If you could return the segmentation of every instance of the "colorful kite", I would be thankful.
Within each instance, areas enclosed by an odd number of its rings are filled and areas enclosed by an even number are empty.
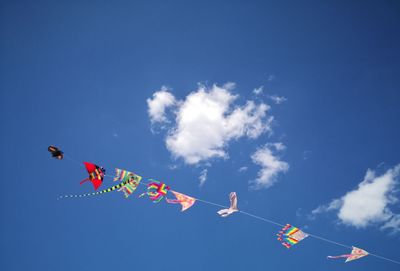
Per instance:
[[[282,245],[289,249],[291,246],[296,244],[300,241],[309,236],[305,233],[299,229],[289,224],[286,224],[277,235],[278,236],[278,240],[281,241]]]
[[[218,211],[217,213],[222,217],[226,217],[230,215],[235,212],[238,212],[239,210],[237,207],[237,197],[236,192],[231,192],[229,196],[230,198],[230,205],[229,209],[223,209]]]
[[[182,212],[186,210],[192,206],[195,203],[196,199],[194,198],[172,190],[170,191],[175,195],[176,199],[170,199],[166,198],[167,203],[171,203],[174,204],[178,203],[182,205],[182,209],[181,210]]]
[[[103,181],[105,173],[105,169],[94,164],[86,162],[84,162],[86,168],[89,174],[89,178],[86,179],[80,182],[81,185],[86,182],[88,181],[92,182],[93,185],[95,190],[96,190],[99,188]]]
[[[154,203],[159,203],[165,196],[167,203],[175,204],[181,204],[181,211],[187,210],[197,201],[216,206],[222,206],[218,204],[200,199],[196,199],[187,195],[171,190],[169,186],[159,181],[149,179],[150,183],[145,183],[147,186],[147,191],[139,196],[140,197],[147,194]],[[58,199],[67,198],[78,198],[99,195],[117,190],[123,192],[126,198],[130,196],[137,188],[142,180],[142,177],[131,172],[121,169],[116,169],[116,173],[114,181],[121,181],[119,184],[103,190],[91,193],[72,195],[66,195],[58,197]],[[319,239],[323,241],[346,247],[347,246],[325,238],[320,237],[316,235],[308,234],[293,226],[286,224],[277,235],[280,242],[288,249],[309,236]],[[230,200],[230,208],[219,210],[217,213],[222,217],[226,217],[235,212],[240,212],[243,214],[271,224],[283,226],[279,223],[269,219],[239,210],[237,206],[238,202],[237,196],[235,192],[231,192],[229,196]],[[105,176],[105,169],[89,162],[83,162],[89,175],[87,179],[83,180],[80,184],[91,181],[96,191],[101,185]],[[326,256],[331,259],[342,258],[346,258],[345,262],[356,260],[369,255],[400,265],[400,262],[374,254],[370,254],[366,251],[356,247],[352,247],[351,253],[337,256]],[[51,145],[48,150],[54,158],[62,160],[64,156],[62,151],[55,146]],[[176,199],[170,199],[166,197],[169,190],[174,195]],[[65,158],[74,161],[67,156]]]
[[[347,254],[335,256],[328,256],[327,258],[335,259],[336,258],[346,258],[346,261],[344,262],[349,262],[355,260],[356,260],[363,257],[368,255],[369,253],[366,251],[362,249],[356,247],[352,247],[352,250],[350,254]]]
[[[152,182],[148,184],[147,192],[140,195],[139,197],[143,197],[146,193],[149,197],[153,202],[153,203],[157,203],[161,201],[170,189],[170,187],[163,183],[156,180],[150,179]]]
[[[128,180],[131,181],[134,179],[139,181],[143,178],[142,177],[134,173],[121,169],[116,168],[116,173],[114,179],[114,181],[124,181]]]
[[[68,195],[60,196],[59,199],[66,198],[73,198],[84,197],[97,195],[106,193],[111,192],[113,191],[121,188],[128,184],[128,181],[126,181],[119,183],[119,184],[103,190],[96,192],[83,194],[75,195]]]
[[[63,158],[63,152],[58,148],[55,146],[51,145],[48,147],[48,151],[52,154],[52,157],[58,159],[58,160],[62,160]]]
[[[125,198],[128,198],[136,189],[140,183],[142,177],[134,173],[124,170],[116,168],[116,174],[114,180],[114,181],[118,181],[120,180],[124,182],[126,181],[128,183],[122,187],[117,191],[119,191],[124,193]]]

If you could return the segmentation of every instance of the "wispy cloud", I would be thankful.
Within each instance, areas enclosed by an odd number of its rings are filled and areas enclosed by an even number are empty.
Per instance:
[[[208,169],[203,169],[200,174],[199,179],[200,182],[199,186],[202,187],[206,181],[207,179],[207,177]]]
[[[252,189],[258,189],[267,188],[271,186],[276,182],[278,174],[286,172],[289,168],[289,164],[287,162],[281,161],[279,157],[275,153],[279,152],[285,149],[285,146],[281,143],[269,143],[262,147],[257,150],[251,157],[254,163],[261,166],[261,170],[258,172],[258,177],[250,183]]]
[[[269,97],[274,103],[278,105],[283,103],[283,102],[287,101],[287,98],[283,96],[282,96],[273,95]]]
[[[271,82],[272,81],[276,79],[276,76],[272,74],[271,74],[267,76],[267,81]]]
[[[259,87],[254,89],[253,92],[255,95],[259,95],[263,93],[264,87],[265,86],[261,86]]]
[[[247,171],[248,167],[244,166],[240,168],[239,169],[238,171],[240,172],[244,172]]]
[[[320,206],[311,212],[313,216],[322,213],[332,211],[336,212],[341,223],[359,228],[364,228],[370,225],[376,224],[381,225],[381,229],[389,229],[393,231],[400,231],[400,216],[392,212],[389,207],[399,200],[395,195],[395,187],[399,182],[400,164],[388,170],[383,174],[378,176],[375,171],[368,169],[363,180],[356,189],[348,192],[340,198],[332,200],[330,203]]]
[[[232,93],[235,83],[228,83],[222,86],[213,85],[210,89],[203,85],[199,85],[198,89],[190,94],[182,101],[176,101],[173,95],[164,88],[154,94],[152,99],[148,99],[149,113],[151,120],[160,122],[173,121],[166,118],[164,111],[167,106],[174,106],[174,111],[175,117],[173,126],[169,131],[165,141],[167,148],[175,158],[182,158],[186,164],[195,164],[206,161],[212,158],[227,158],[228,154],[226,150],[231,141],[243,137],[254,139],[258,137],[263,133],[271,131],[272,116],[267,116],[267,112],[270,107],[264,103],[257,104],[250,100],[240,107],[234,103],[239,96]]]

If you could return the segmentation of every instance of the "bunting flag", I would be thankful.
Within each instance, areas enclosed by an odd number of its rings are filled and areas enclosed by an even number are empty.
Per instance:
[[[300,241],[309,236],[305,233],[299,229],[289,224],[286,224],[286,226],[282,228],[280,232],[277,234],[278,238],[277,238],[280,242],[281,240],[282,245],[289,249],[291,246],[296,244]]]
[[[217,213],[222,217],[226,217],[230,215],[235,212],[238,212],[239,210],[237,206],[237,201],[238,201],[237,197],[236,192],[231,192],[229,196],[230,200],[230,205],[229,209],[223,209],[218,211]]]
[[[182,209],[181,210],[182,212],[186,210],[192,206],[195,203],[196,199],[194,198],[178,192],[171,190],[171,192],[175,195],[176,199],[170,199],[166,198],[167,203],[170,203],[174,204],[178,203],[182,205]]]
[[[120,180],[124,182],[128,182],[126,184],[117,191],[119,191],[124,193],[125,198],[127,198],[135,191],[139,184],[142,178],[142,177],[134,173],[124,170],[116,168],[116,174],[114,180],[114,181],[118,181]]]
[[[170,187],[165,184],[161,182],[156,180],[150,179],[152,182],[148,184],[147,192],[140,195],[139,197],[143,197],[146,193],[149,197],[153,202],[153,203],[157,203],[161,201],[170,189]]]
[[[133,181],[129,181],[123,186],[119,189],[118,190],[119,192],[123,192],[125,197],[126,198],[127,198],[135,191],[139,184],[140,183],[140,179],[138,180],[134,179]]]
[[[348,262],[359,259],[363,257],[368,255],[369,253],[366,251],[362,249],[356,247],[352,247],[352,250],[350,254],[347,254],[335,256],[328,256],[327,258],[335,259],[336,258],[346,258],[346,261],[344,262]]]
[[[106,193],[111,192],[115,190],[119,189],[123,187],[127,184],[128,184],[128,181],[123,181],[125,182],[122,182],[117,185],[111,187],[107,189],[105,189],[101,191],[90,193],[75,195],[66,195],[58,197],[58,199],[67,198],[77,198],[97,195]]]
[[[126,180],[132,181],[134,180],[138,182],[142,179],[142,177],[134,173],[121,169],[116,168],[116,173],[114,179],[114,181],[128,181]]]

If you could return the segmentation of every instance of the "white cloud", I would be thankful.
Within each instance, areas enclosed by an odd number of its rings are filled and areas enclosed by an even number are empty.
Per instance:
[[[273,144],[267,144],[256,151],[251,157],[254,163],[262,167],[258,173],[258,177],[250,183],[253,189],[259,189],[271,187],[276,181],[277,174],[286,172],[289,168],[289,164],[286,162],[280,160],[274,153],[284,150],[285,146],[281,143],[275,143]]]
[[[268,81],[270,81],[268,82],[272,81],[276,79],[276,76],[271,74],[272,75],[268,75],[267,80]]]
[[[281,96],[273,95],[269,97],[274,103],[279,105],[280,104],[281,104],[286,101],[287,101],[287,98],[283,96]]]
[[[255,95],[259,95],[263,93],[264,86],[260,86],[260,87],[254,89],[253,92]]]
[[[237,170],[241,173],[247,171],[248,167],[244,166],[238,169],[240,170]]]
[[[199,179],[200,183],[199,186],[202,187],[206,181],[207,179],[207,175],[208,171],[207,169],[203,169],[200,174]]]
[[[160,122],[160,123],[167,122],[167,117],[166,119],[165,112],[166,108],[173,106],[176,102],[175,98],[169,91],[168,93],[168,88],[162,85],[161,90],[160,90],[154,93],[152,99],[147,99],[148,109],[148,113],[150,117],[151,122],[153,123]]]
[[[166,138],[166,146],[175,158],[182,158],[188,164],[194,164],[214,158],[227,158],[228,156],[226,149],[230,141],[243,137],[256,138],[265,132],[271,131],[271,123],[273,119],[271,116],[267,117],[267,113],[269,106],[263,103],[257,105],[252,101],[247,101],[244,106],[235,106],[234,101],[239,97],[231,92],[235,86],[233,82],[221,86],[214,85],[209,89],[202,85],[195,91],[189,94],[183,102],[175,103],[177,107],[175,113],[176,114],[175,125],[169,132]]]
[[[343,197],[334,200],[330,203],[319,207],[312,211],[313,215],[324,212],[331,211],[337,211],[337,216],[342,223],[360,228],[363,228],[372,224],[382,224],[382,229],[400,230],[400,216],[392,213],[389,207],[398,200],[395,196],[395,185],[398,184],[398,179],[400,171],[400,164],[395,167],[388,170],[383,174],[378,177],[373,170],[368,170],[363,180],[356,189],[347,193]]]
[[[393,233],[399,233],[400,231],[400,215],[398,214],[393,214],[391,218],[386,222],[384,224],[381,228],[383,230],[387,229],[391,231]]]

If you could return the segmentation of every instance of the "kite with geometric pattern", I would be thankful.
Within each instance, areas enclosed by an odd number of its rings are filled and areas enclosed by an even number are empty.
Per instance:
[[[147,194],[149,197],[153,202],[154,203],[159,203],[167,194],[168,190],[170,190],[170,187],[166,185],[166,184],[156,180],[150,179],[152,182],[146,185],[148,186],[147,191],[147,192],[141,194],[139,197],[141,197]]]
[[[127,198],[135,191],[139,184],[142,178],[142,177],[134,173],[124,170],[116,168],[116,174],[114,180],[115,181],[119,181],[119,180],[127,182],[126,185],[125,185],[118,190],[119,191],[124,193],[125,198]]]
[[[286,226],[282,228],[280,232],[277,234],[278,238],[277,238],[280,242],[281,240],[282,245],[289,249],[291,246],[296,244],[307,237],[309,236],[298,228],[295,227],[290,225],[291,224],[286,224]]]

